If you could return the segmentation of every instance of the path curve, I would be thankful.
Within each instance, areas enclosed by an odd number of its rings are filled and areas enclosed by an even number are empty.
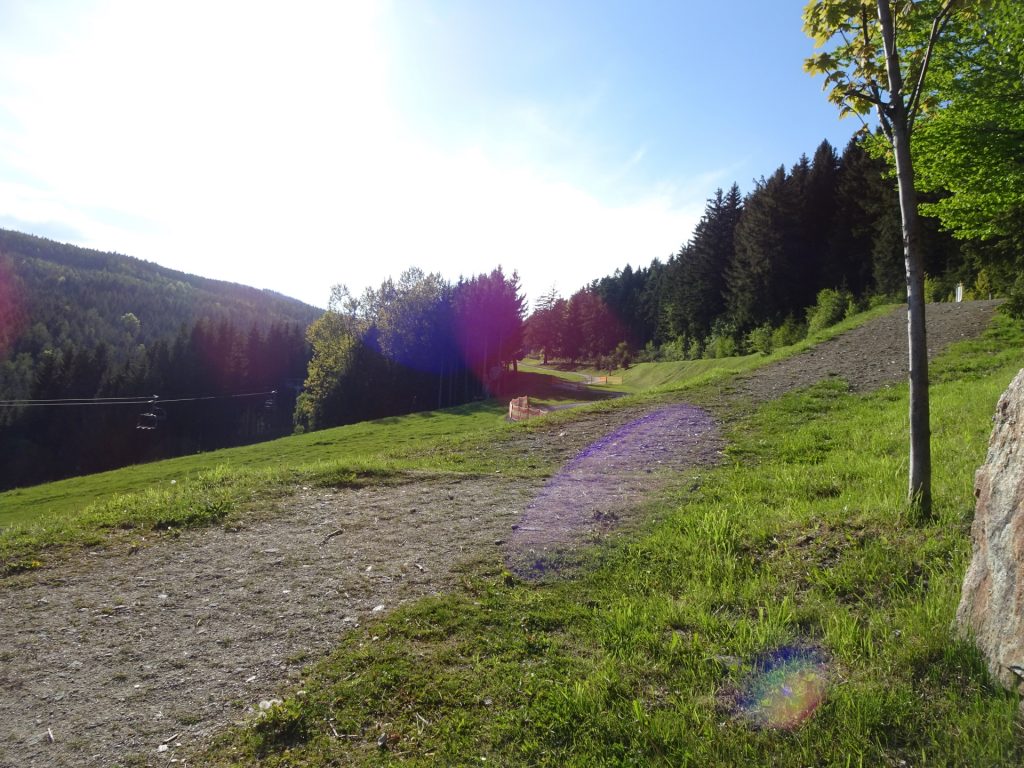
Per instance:
[[[840,378],[846,381],[852,391],[865,392],[907,380],[908,353],[906,305],[822,343],[804,352],[769,366],[729,380],[723,388],[723,394],[761,402],[776,398],[787,392],[830,378]],[[926,309],[929,360],[941,353],[952,343],[980,336],[991,323],[1000,301],[975,301],[973,302],[928,304]]]

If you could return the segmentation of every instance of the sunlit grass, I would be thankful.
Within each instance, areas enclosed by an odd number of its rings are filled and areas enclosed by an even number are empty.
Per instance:
[[[631,392],[667,392],[716,382],[738,373],[746,372],[762,366],[800,353],[822,342],[895,310],[895,305],[883,305],[852,316],[833,326],[824,329],[792,345],[778,349],[768,356],[757,353],[741,356],[710,359],[640,363],[613,373],[622,377],[622,384],[613,388]]]
[[[1024,361],[1024,333],[1002,318],[982,341],[956,346],[933,365],[935,521],[921,525],[905,514],[906,388],[900,385],[865,396],[850,395],[841,382],[824,383],[768,404],[729,427],[730,448],[722,467],[695,469],[648,508],[648,528],[594,551],[588,565],[569,580],[541,585],[520,583],[488,560],[468,570],[458,593],[423,600],[341,638],[333,656],[309,668],[280,710],[226,736],[201,762],[216,765],[314,766],[336,764],[601,766],[760,765],[1020,765],[1024,756],[1017,698],[991,683],[978,652],[952,634],[951,626],[968,557],[973,472],[984,459],[995,401]],[[738,695],[758,654],[779,646],[810,645],[828,659],[828,690],[823,706],[795,730],[758,729],[742,716]]]
[[[45,551],[99,543],[108,535],[121,531],[191,527],[215,523],[299,484],[342,485],[384,480],[397,473],[408,471],[477,473],[495,471],[535,473],[543,469],[525,457],[501,457],[499,445],[513,427],[504,421],[505,405],[490,401],[439,411],[377,420],[241,447],[150,463],[0,494],[0,569],[19,569],[46,559]]]

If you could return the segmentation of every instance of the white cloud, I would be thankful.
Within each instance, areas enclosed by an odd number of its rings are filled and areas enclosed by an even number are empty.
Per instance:
[[[611,207],[568,182],[550,181],[530,169],[499,167],[479,148],[453,156],[418,147],[403,155],[403,167],[410,174],[394,179],[389,203],[369,206],[366,217],[349,221],[338,234],[338,243],[347,253],[368,255],[371,263],[389,263],[393,274],[414,263],[429,271],[440,271],[449,276],[473,274],[500,264],[508,271],[518,270],[530,297],[536,298],[555,282],[565,294],[629,262],[636,266],[670,254],[688,234],[704,205],[677,207],[667,196],[646,198],[625,206]],[[403,212],[400,221],[388,221],[395,210]]]
[[[669,254],[687,237],[700,214],[709,186],[695,191],[663,188],[627,203],[611,203],[540,166],[502,160],[485,145],[445,151],[417,139],[414,127],[404,125],[389,98],[389,63],[381,29],[388,6],[368,3],[281,4],[108,2],[68,22],[56,43],[7,52],[0,63],[0,97],[13,118],[0,136],[0,169],[10,168],[20,181],[0,181],[0,208],[14,218],[42,225],[56,221],[81,233],[80,244],[130,254],[187,271],[273,289],[323,305],[333,283],[344,282],[357,291],[413,264],[453,279],[501,265],[518,270],[529,295],[534,298],[554,283],[566,294],[628,262],[636,266]],[[643,157],[641,150],[609,174],[621,173]]]

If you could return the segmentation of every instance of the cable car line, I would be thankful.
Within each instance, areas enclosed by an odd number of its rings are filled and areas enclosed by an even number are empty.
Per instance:
[[[210,395],[174,398],[165,399],[155,395],[126,397],[49,399],[31,400],[26,399],[0,400],[0,408],[45,407],[106,406],[132,405],[137,406],[158,403],[162,404],[206,401],[222,399],[235,399],[273,396],[277,394],[277,390],[267,390],[269,391],[241,393],[222,395]]]
[[[153,399],[153,395],[147,396],[127,396],[121,397],[87,398],[37,399],[16,399],[0,400],[0,404],[9,405],[47,405],[70,404],[118,404],[128,402],[147,402]]]

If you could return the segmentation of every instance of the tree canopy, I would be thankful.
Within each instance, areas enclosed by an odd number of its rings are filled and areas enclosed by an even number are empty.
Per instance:
[[[479,396],[500,392],[505,372],[522,357],[525,298],[520,294],[518,276],[507,277],[500,268],[451,285],[438,274],[427,274],[415,267],[405,271],[396,282],[389,278],[377,288],[367,289],[360,298],[353,297],[342,284],[334,288],[328,311],[310,327],[308,337],[313,353],[303,392],[296,407],[295,420],[302,429],[317,429],[361,420],[459,404]]]
[[[964,19],[957,29],[958,45],[939,49],[932,72],[943,99],[942,108],[922,116],[913,143],[920,187],[933,193],[937,199],[921,206],[924,213],[936,216],[956,237],[969,242],[968,248],[982,269],[1015,281],[1011,308],[1024,315],[1024,118],[1024,4],[1010,0],[995,0],[980,14]]]

